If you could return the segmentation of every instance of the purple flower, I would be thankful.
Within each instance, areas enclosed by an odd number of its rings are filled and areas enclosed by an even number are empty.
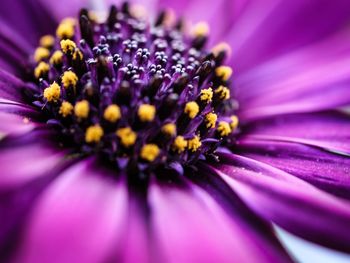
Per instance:
[[[82,8],[86,3],[75,1],[12,0],[0,6],[0,131],[2,137],[0,143],[0,260],[6,262],[292,262],[272,229],[273,223],[307,240],[350,253],[350,204],[350,121],[348,114],[337,109],[350,103],[350,47],[348,27],[350,2],[346,0],[281,1],[277,0],[159,1],[140,1],[146,10],[135,4],[123,3],[97,13]]]

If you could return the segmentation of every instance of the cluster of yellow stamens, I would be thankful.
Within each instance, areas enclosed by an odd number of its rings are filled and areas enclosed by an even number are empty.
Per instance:
[[[69,102],[66,101],[62,102],[62,103],[60,107],[59,112],[63,117],[67,117],[67,116],[72,114],[74,108],[72,104]]]
[[[97,124],[92,126],[91,126],[87,128],[85,135],[85,141],[88,143],[96,143],[100,142],[100,141],[104,134],[104,132],[101,126]]]
[[[128,147],[133,146],[137,138],[137,134],[129,127],[124,127],[126,128],[121,128],[116,131],[116,134],[119,139],[120,139],[121,143],[124,147]]]
[[[150,122],[154,120],[156,112],[156,110],[155,106],[147,104],[142,104],[138,109],[138,115],[139,119],[143,122]]]
[[[45,59],[49,58],[50,54],[50,52],[47,48],[43,47],[39,47],[35,50],[34,54],[34,58],[36,62],[39,62],[43,60],[44,59]]]
[[[176,125],[172,123],[167,123],[169,124],[165,124],[161,129],[161,131],[165,134],[169,136],[174,136],[176,133]]]
[[[45,89],[43,95],[45,99],[49,102],[55,102],[59,100],[61,92],[60,90],[60,86],[55,82],[54,83],[49,86],[49,87]]]
[[[184,152],[188,144],[187,140],[185,140],[183,136],[177,136],[174,141],[173,144],[172,148],[175,152],[180,153]]]
[[[215,128],[217,119],[217,114],[213,113],[209,113],[205,116],[206,126],[208,128]]]
[[[104,117],[104,119],[112,123],[114,123],[120,119],[121,117],[121,112],[119,106],[115,104],[111,104],[113,105],[110,105],[105,109],[103,117]]]
[[[215,71],[217,76],[221,78],[222,78],[223,81],[227,81],[231,77],[233,72],[231,67],[225,66],[221,66],[215,69],[217,70]]]
[[[226,100],[230,99],[230,91],[227,87],[221,86],[215,90],[215,94],[217,94],[221,100]]]
[[[212,88],[207,88],[209,89],[205,89],[201,90],[200,97],[201,101],[203,101],[207,103],[210,103],[212,100],[213,96],[213,92]]]
[[[64,88],[75,87],[78,81],[78,77],[77,76],[74,72],[70,71],[65,71],[62,76],[62,83]]]
[[[146,144],[141,148],[140,157],[145,160],[151,162],[153,162],[159,155],[160,151],[159,147],[155,144]]]
[[[90,110],[89,102],[87,100],[83,100],[76,103],[74,109],[75,116],[77,116],[79,118],[84,119],[88,117]]]
[[[50,68],[49,64],[48,64],[45,62],[40,62],[36,68],[35,68],[34,72],[34,76],[37,78],[39,78],[44,75],[48,73]]]
[[[56,36],[61,39],[65,39],[67,38],[69,39],[73,37],[75,33],[75,28],[74,30],[75,23],[75,19],[71,18],[66,18],[60,23],[56,31]]]
[[[200,22],[195,25],[194,26],[192,30],[192,34],[197,37],[203,37],[208,35],[210,30],[208,23],[201,21],[203,22]]]
[[[196,117],[199,111],[199,107],[197,103],[193,101],[186,103],[184,111],[185,115],[186,113],[190,119],[192,119]]]
[[[193,152],[197,151],[200,147],[202,144],[199,137],[198,136],[194,136],[192,139],[188,140],[188,149]]]
[[[229,123],[224,121],[220,121],[218,125],[217,130],[221,137],[224,137],[229,135],[230,133],[231,135],[232,130]]]

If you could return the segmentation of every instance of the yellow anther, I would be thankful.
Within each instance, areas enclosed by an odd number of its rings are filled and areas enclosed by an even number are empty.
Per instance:
[[[195,137],[189,140],[188,141],[188,149],[193,152],[197,151],[201,146],[202,144],[199,137],[197,136],[195,136]]]
[[[163,125],[161,129],[161,131],[165,134],[169,136],[174,136],[176,133],[176,125],[172,123],[168,123],[168,124]]]
[[[139,4],[132,4],[130,8],[130,12],[133,17],[138,18],[138,19],[147,18],[148,12],[143,5]]]
[[[63,53],[67,54],[68,53],[72,54],[75,49],[76,49],[76,45],[74,41],[68,39],[66,40],[61,40],[60,45],[63,52]]]
[[[204,22],[200,22],[195,25],[194,26],[192,30],[194,36],[199,37],[203,37],[208,35],[210,30],[208,23]]]
[[[146,144],[141,148],[140,157],[145,160],[149,162],[153,162],[159,155],[160,151],[159,147],[155,144]]]
[[[70,102],[64,101],[61,105],[59,111],[59,115],[60,113],[63,117],[67,117],[67,116],[72,114],[74,106],[73,108],[73,106]]]
[[[57,28],[56,32],[56,36],[61,39],[70,38],[72,38],[73,37],[75,32],[74,31],[75,20],[71,18],[66,18],[61,22]]]
[[[61,24],[67,24],[73,26],[75,26],[77,21],[75,18],[71,17],[68,17],[64,18],[61,22]]]
[[[77,76],[74,72],[70,71],[65,71],[62,76],[61,78],[62,80],[63,87],[67,89],[68,88],[72,86],[73,87],[75,87],[78,81],[78,77]]]
[[[226,100],[230,98],[230,91],[227,87],[221,86],[215,90],[215,92],[219,97],[222,100]]]
[[[50,59],[50,63],[56,65],[58,65],[62,63],[63,55],[63,53],[59,50],[58,50],[54,52]]]
[[[221,78],[222,78],[223,81],[227,81],[232,75],[232,71],[233,72],[231,67],[227,66],[219,66],[221,67],[217,67],[215,71],[217,76]]]
[[[100,141],[104,134],[104,132],[101,126],[97,124],[92,126],[91,126],[87,128],[85,135],[85,141],[88,143],[96,143],[100,142]]]
[[[226,121],[222,121],[220,122],[219,122],[217,130],[218,132],[221,137],[228,136],[232,131],[232,130],[229,123],[225,122]]]
[[[55,82],[45,89],[43,95],[46,100],[50,102],[54,101],[54,102],[58,100],[60,97],[60,86]]]
[[[232,50],[229,44],[225,42],[222,42],[218,44],[211,49],[213,50],[211,50],[214,55],[215,56],[217,57],[221,52],[225,52],[228,56],[231,56],[232,52]]]
[[[90,109],[89,102],[87,100],[83,100],[81,101],[80,101],[75,104],[74,111],[75,115],[79,118],[87,118],[89,114]]]
[[[212,101],[213,93],[212,88],[207,88],[209,89],[205,89],[201,90],[200,97],[201,101],[203,101],[207,103],[211,102]]]
[[[117,121],[121,118],[121,112],[119,106],[115,104],[112,104],[107,107],[104,112],[104,119],[108,121],[113,123]]]
[[[36,62],[40,62],[41,60],[49,58],[50,54],[50,51],[46,48],[42,47],[38,47],[35,51],[34,54],[34,58]]]
[[[186,148],[188,144],[187,140],[185,140],[183,136],[177,136],[174,141],[172,147],[173,150],[179,153],[182,153]]]
[[[83,58],[83,53],[78,49],[76,49],[73,54],[73,60],[82,60]]]
[[[209,113],[205,115],[206,127],[209,128],[215,128],[217,119],[217,115],[214,113]]]
[[[236,128],[237,128],[239,124],[239,120],[237,116],[233,115],[232,117],[231,115],[231,119],[230,126],[233,132]]]
[[[49,35],[46,35],[40,38],[40,46],[47,48],[52,48],[55,43],[55,38],[53,36]]]
[[[185,115],[186,114],[192,119],[196,117],[199,111],[199,107],[197,103],[193,101],[186,103],[184,111]]]
[[[40,62],[38,66],[35,68],[34,73],[34,74],[36,78],[39,78],[45,74],[48,73],[48,72],[50,68],[49,64],[48,64],[44,62]]]
[[[156,110],[155,106],[147,104],[142,104],[138,109],[138,115],[139,119],[143,122],[149,122],[154,120],[156,112]]]
[[[120,140],[122,145],[126,147],[130,147],[130,146],[134,145],[137,138],[137,134],[129,127],[124,127],[126,128],[121,128],[116,131],[116,134]]]

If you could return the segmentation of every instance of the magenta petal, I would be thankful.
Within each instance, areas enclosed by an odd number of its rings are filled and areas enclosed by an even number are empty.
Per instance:
[[[240,115],[242,119],[250,120],[283,113],[294,113],[315,111],[339,107],[350,103],[350,95],[348,88],[350,81],[350,47],[349,42],[343,40],[348,38],[348,32],[342,32],[321,42],[299,50],[259,66],[244,74],[237,74],[236,86],[237,98],[240,103]]]
[[[242,142],[253,139],[254,140],[275,141],[299,143],[321,148],[334,152],[346,154],[350,154],[350,139],[349,135],[350,127],[350,115],[338,112],[324,112],[320,113],[299,114],[281,115],[275,117],[253,122],[246,127],[244,134],[240,139]]]
[[[279,258],[270,258],[268,253],[251,234],[251,230],[238,222],[239,215],[235,218],[229,217],[213,199],[205,192],[196,186],[191,186],[191,189],[182,189],[172,186],[168,187],[156,184],[153,184],[150,189],[149,200],[152,213],[151,218],[155,250],[160,262],[252,262],[288,262],[288,257],[283,259]]]
[[[291,179],[293,176],[280,170],[245,157],[234,155],[221,154],[224,164],[220,164],[216,165],[218,174],[229,184],[250,207],[260,215],[268,220],[270,220],[289,231],[304,238],[326,246],[348,252],[350,252],[350,237],[345,229],[349,229],[350,225],[350,204],[344,200],[339,199],[317,189],[297,178]]]
[[[261,162],[271,165],[285,171],[318,187],[333,194],[350,199],[350,158],[348,157],[327,151],[322,150],[298,143],[279,142],[275,141],[247,139],[241,142],[239,148],[240,154]]]
[[[71,168],[62,173],[59,178],[46,189],[32,212],[22,239],[20,247],[16,254],[16,262],[26,263],[49,262],[78,262],[91,263],[107,261],[110,255],[123,246],[120,239],[126,217],[126,188],[108,176],[105,171],[97,170],[90,166],[90,161],[82,161]]]
[[[0,165],[1,169],[0,184],[0,190],[18,187],[32,180],[44,175],[63,161],[66,151],[57,147],[52,143],[43,139],[41,134],[36,134],[36,132],[31,132],[26,135],[10,137],[4,140],[0,144]]]
[[[19,102],[23,102],[23,93],[26,88],[26,84],[21,80],[13,75],[1,69],[0,70],[0,98],[14,101]]]
[[[327,0],[310,0],[306,1],[300,0],[293,1],[269,0],[260,0],[256,1],[249,1],[244,11],[233,25],[231,32],[227,33],[227,38],[234,51],[233,60],[237,70],[241,72],[271,58],[284,54],[322,39],[327,36],[348,25],[350,3],[346,0],[336,0],[331,2]]]

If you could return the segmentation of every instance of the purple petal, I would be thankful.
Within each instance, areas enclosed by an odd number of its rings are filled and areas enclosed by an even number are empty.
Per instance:
[[[34,131],[33,132],[20,136],[9,137],[1,141],[0,146],[0,165],[1,169],[0,184],[0,190],[10,189],[18,187],[43,175],[47,174],[47,172],[54,168],[62,162],[65,155],[66,151],[57,147],[55,144],[44,138],[43,132]]]
[[[0,18],[0,25],[1,29],[0,34],[0,48],[2,51],[0,55],[0,68],[7,71],[17,75],[21,75],[24,71],[24,67],[27,59],[32,49],[31,45],[29,45],[28,41],[8,25]]]
[[[173,185],[167,187],[162,185],[154,184],[150,187],[149,201],[152,213],[151,220],[156,250],[159,254],[157,255],[161,262],[230,262],[234,261],[241,262],[288,262],[288,256],[281,258],[281,254],[270,254],[271,251],[267,250],[268,243],[260,244],[254,233],[252,233],[252,229],[241,223],[239,219],[239,214],[234,217],[229,217],[208,194],[199,188],[193,185],[190,189],[180,189]]]
[[[249,139],[269,141],[277,141],[299,143],[326,149],[326,150],[345,154],[350,154],[350,139],[349,135],[350,127],[350,115],[338,112],[323,112],[321,113],[297,114],[281,115],[271,118],[253,122],[246,127],[241,140]]]
[[[239,18],[233,25],[232,30],[227,35],[228,41],[232,46],[234,52],[233,59],[237,71],[247,70],[262,62],[304,46],[319,40],[348,25],[350,2],[346,0],[336,0],[331,2],[327,0],[311,0],[307,1],[299,0],[286,2],[281,0],[259,0],[257,1],[249,1]]]
[[[348,41],[343,40],[348,37],[348,32],[341,32],[321,42],[299,50],[264,64],[244,74],[237,74],[236,86],[237,98],[240,104],[240,115],[242,119],[250,120],[283,113],[292,113],[316,111],[338,107],[345,105],[350,103],[350,95],[348,88],[350,81],[350,46]]]
[[[250,207],[260,215],[268,220],[270,220],[294,234],[322,245],[348,252],[350,252],[350,237],[345,229],[349,229],[350,225],[350,206],[348,202],[329,195],[296,178],[291,179],[292,175],[286,173],[278,169],[251,159],[236,155],[226,154],[220,154],[222,163],[216,165],[217,175],[221,176],[239,195]]]
[[[103,171],[92,168],[89,161],[82,161],[66,171],[44,191],[33,211],[27,223],[19,249],[16,254],[16,262],[43,262],[92,262],[105,262],[112,253],[123,246],[118,237],[122,237],[126,216],[126,188],[107,175]]]
[[[249,139],[245,139],[240,143],[239,148],[240,154],[261,162],[271,165],[298,177],[324,190],[336,195],[350,199],[350,158],[297,143],[279,142]]]
[[[13,75],[1,69],[0,70],[0,98],[14,101],[19,102],[23,102],[23,93],[26,88],[26,84],[21,80]]]

